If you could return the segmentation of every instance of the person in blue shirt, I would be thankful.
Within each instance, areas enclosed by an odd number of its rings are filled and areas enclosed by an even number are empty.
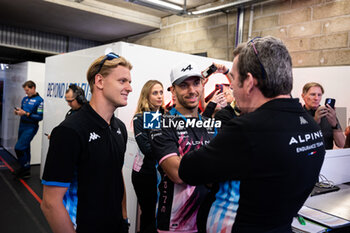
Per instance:
[[[36,91],[36,84],[31,80],[25,82],[22,86],[27,96],[22,99],[21,108],[15,107],[14,114],[20,116],[20,122],[18,134],[18,140],[15,146],[15,150],[16,154],[20,167],[14,174],[19,178],[30,178],[30,161],[31,157],[30,150],[30,143],[33,138],[37,132],[39,127],[38,123],[43,119],[43,100],[40,96]]]

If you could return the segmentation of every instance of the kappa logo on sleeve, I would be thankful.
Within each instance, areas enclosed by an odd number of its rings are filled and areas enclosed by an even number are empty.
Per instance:
[[[118,130],[115,132],[120,135],[121,135],[121,131],[119,127]]]
[[[143,115],[143,128],[146,129],[160,129],[161,123],[161,117],[159,116],[163,115],[161,113],[157,111],[158,112],[144,112]]]

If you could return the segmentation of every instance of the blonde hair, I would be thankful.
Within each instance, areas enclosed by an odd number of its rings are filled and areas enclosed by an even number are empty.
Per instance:
[[[321,84],[315,82],[311,82],[306,84],[305,84],[303,88],[303,92],[301,93],[306,94],[308,92],[311,87],[319,87],[321,90],[322,94],[324,94],[324,90]]]
[[[148,80],[144,85],[141,91],[140,96],[138,101],[137,106],[135,113],[135,114],[140,113],[142,113],[146,111],[151,111],[155,109],[155,107],[150,103],[149,98],[152,88],[157,84],[161,85],[162,89],[163,87],[163,86],[161,82],[157,80]],[[164,102],[164,98],[163,101],[162,106],[163,108]]]
[[[106,58],[107,55],[103,55],[105,56],[101,56],[94,61],[90,66],[87,72],[87,80],[90,86],[90,90],[92,94],[93,90],[93,87],[95,83],[95,77],[98,73],[105,77],[109,75],[110,74],[112,69],[118,67],[119,65],[127,68],[131,71],[132,67],[131,63],[121,56],[118,57],[120,58],[115,58],[111,60],[106,59],[103,64],[99,72],[98,70],[100,67],[102,60]]]

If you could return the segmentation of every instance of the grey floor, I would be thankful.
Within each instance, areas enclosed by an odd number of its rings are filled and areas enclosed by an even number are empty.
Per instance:
[[[28,189],[26,185],[39,197],[39,201],[42,197],[42,185],[39,177],[40,169],[40,165],[35,165],[31,167],[31,178],[22,181],[16,178],[0,158],[0,233],[52,233],[47,222],[41,211],[39,202]],[[11,168],[18,169],[18,164],[14,157],[1,147],[0,148],[0,155]]]

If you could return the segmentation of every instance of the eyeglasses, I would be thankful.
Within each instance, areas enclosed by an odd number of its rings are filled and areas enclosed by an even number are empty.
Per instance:
[[[254,41],[255,39],[262,38],[260,37],[256,37],[254,38],[248,42],[248,45],[251,44],[253,48],[255,54],[259,62],[261,69],[263,77],[261,78],[266,79],[267,73],[258,55],[258,52],[255,46]]]
[[[121,57],[113,52],[111,52],[106,55],[105,56],[101,61],[99,64],[99,67],[96,73],[97,75],[100,72],[106,60],[111,60],[116,59]]]
[[[75,98],[70,100],[64,99],[67,101],[65,102],[71,103],[75,100]]]

